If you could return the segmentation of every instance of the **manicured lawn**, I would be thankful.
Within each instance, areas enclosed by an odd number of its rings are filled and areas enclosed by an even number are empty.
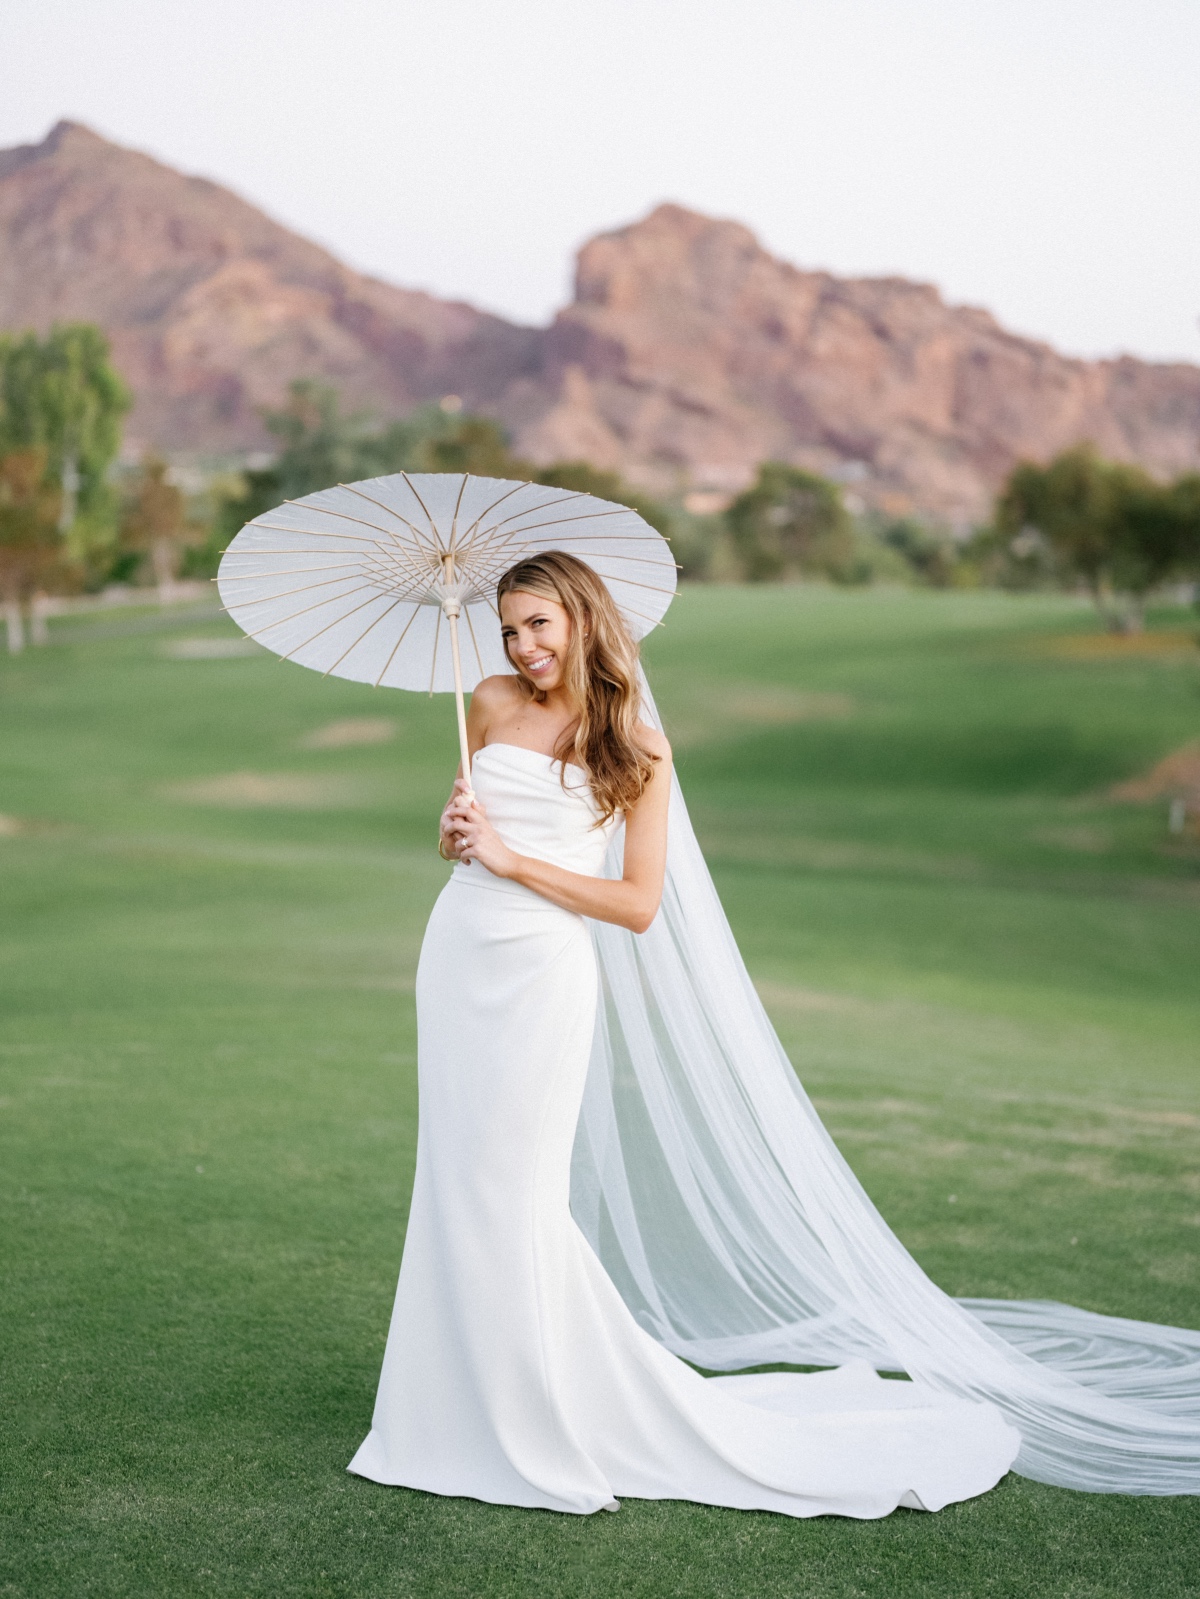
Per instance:
[[[577,1520],[379,1488],[343,1470],[367,1427],[402,1240],[415,1143],[413,974],[424,920],[446,872],[435,851],[436,817],[456,754],[450,701],[371,692],[252,655],[221,654],[231,626],[203,609],[57,622],[52,644],[0,667],[0,978],[0,1594],[32,1599],[193,1595],[749,1599],[1087,1599],[1200,1594],[1200,1501],[1074,1495],[1010,1476],[992,1495],[931,1517],[903,1511],[872,1525],[627,1501],[619,1515]],[[1200,650],[1188,649],[1186,612],[1154,618],[1178,648],[1108,648],[1075,601],[986,595],[688,589],[646,651],[693,812],[742,948],[800,1072],[867,1187],[922,1263],[953,1293],[1064,1298],[1099,1311],[1200,1326],[1200,839],[1168,834],[1165,804],[1118,804],[1108,790],[1200,735]],[[341,726],[360,718],[393,720],[391,740]]]

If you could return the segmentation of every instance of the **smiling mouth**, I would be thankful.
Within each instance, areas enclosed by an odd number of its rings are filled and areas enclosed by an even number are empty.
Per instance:
[[[534,674],[540,674],[549,669],[554,663],[555,657],[551,654],[526,663],[526,670]]]

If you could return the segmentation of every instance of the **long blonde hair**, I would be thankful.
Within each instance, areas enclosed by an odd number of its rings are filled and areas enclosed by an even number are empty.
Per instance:
[[[638,678],[638,650],[605,583],[591,567],[566,551],[550,550],[519,562],[501,577],[497,585],[497,607],[503,595],[519,591],[555,600],[565,608],[572,622],[563,678],[579,710],[578,721],[564,732],[553,752],[564,768],[571,759],[584,770],[603,821],[634,808],[652,777],[655,759],[639,744],[636,735],[641,700]],[[546,696],[514,660],[519,675],[534,701],[543,702]]]

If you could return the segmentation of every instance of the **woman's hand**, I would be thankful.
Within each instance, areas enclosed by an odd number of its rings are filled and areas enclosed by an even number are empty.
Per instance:
[[[455,780],[451,796],[446,805],[441,816],[439,825],[440,839],[440,852],[443,857],[457,861],[461,858],[462,837],[458,830],[458,825],[452,812],[455,802],[469,794],[470,790],[465,780],[460,777]]]
[[[498,877],[512,877],[522,859],[502,841],[488,820],[484,808],[459,778],[455,785],[455,790],[443,816],[443,825],[453,833],[457,859],[463,862],[477,861]]]

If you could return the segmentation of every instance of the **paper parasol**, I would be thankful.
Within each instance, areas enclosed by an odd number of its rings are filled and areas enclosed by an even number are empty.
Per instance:
[[[217,581],[225,610],[246,633],[285,660],[354,681],[428,692],[455,690],[463,775],[471,782],[463,694],[488,675],[513,671],[500,638],[495,583],[516,561],[553,548],[576,555],[604,578],[635,640],[643,637],[661,620],[676,590],[676,566],[667,542],[634,511],[586,494],[528,483],[456,474],[398,474],[325,489],[265,513],[241,528],[222,558]]]

